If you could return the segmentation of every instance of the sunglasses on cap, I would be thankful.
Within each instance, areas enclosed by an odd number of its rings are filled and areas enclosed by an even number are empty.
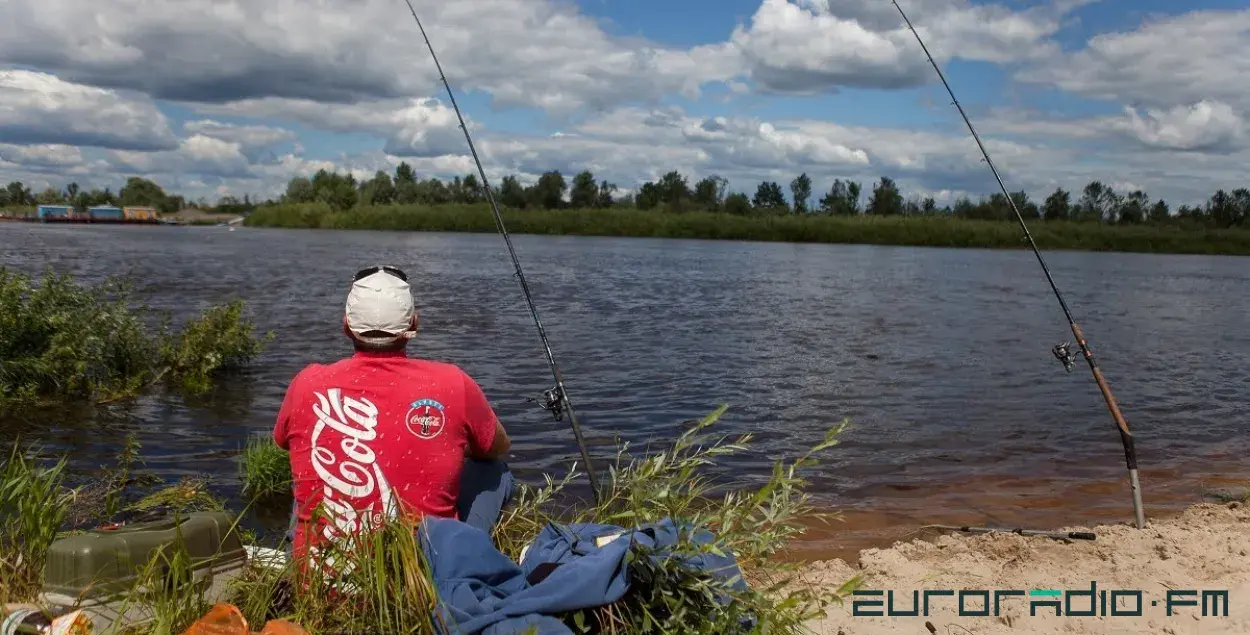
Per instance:
[[[397,267],[389,266],[374,266],[357,271],[352,281],[358,281],[368,276],[372,275],[381,271],[407,282],[408,279],[405,273]]]

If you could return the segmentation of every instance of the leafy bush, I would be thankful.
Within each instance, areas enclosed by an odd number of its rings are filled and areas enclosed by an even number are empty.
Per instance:
[[[183,389],[193,393],[209,389],[213,378],[245,366],[259,351],[262,343],[252,335],[253,325],[243,317],[244,304],[239,300],[211,308],[176,332],[170,330],[168,316],[151,316],[145,307],[132,307],[129,284],[112,278],[94,286],[80,286],[68,275],[58,275],[49,270],[37,288],[25,275],[0,268],[0,410],[77,402],[106,402],[130,397],[167,376]]]

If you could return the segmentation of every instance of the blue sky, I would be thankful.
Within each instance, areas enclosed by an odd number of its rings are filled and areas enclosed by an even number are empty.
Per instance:
[[[587,167],[627,191],[674,168],[693,180],[717,173],[748,194],[765,178],[786,184],[801,171],[811,175],[819,192],[837,177],[869,183],[888,174],[909,194],[951,202],[958,196],[983,197],[996,187],[957,112],[891,4],[883,0],[468,0],[451,4],[416,1],[493,181],[511,173],[528,182],[548,168],[570,173]],[[278,196],[289,179],[321,169],[348,170],[364,177],[407,160],[423,175],[445,178],[472,170],[463,139],[407,7],[394,0],[329,0],[319,12],[293,11],[275,0],[226,5],[190,0],[178,9],[141,4],[141,0],[11,0],[0,7],[0,115],[0,180],[21,179],[36,189],[78,184],[116,187],[132,174],[211,201],[223,194]],[[1095,178],[1126,192],[1137,188],[1178,203],[1200,201],[1216,188],[1239,188],[1249,91],[1241,88],[1250,61],[1250,9],[1227,0],[1194,3],[1112,0],[910,0],[904,4],[1010,184],[1040,199],[1058,186],[1076,191]],[[72,24],[54,17],[80,15]]]

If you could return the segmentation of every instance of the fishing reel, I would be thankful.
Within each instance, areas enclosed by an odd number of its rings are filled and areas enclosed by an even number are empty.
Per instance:
[[[1052,354],[1064,365],[1066,372],[1071,372],[1075,365],[1076,356],[1071,353],[1070,346],[1070,341],[1057,345],[1052,349]]]
[[[562,421],[564,414],[564,397],[562,389],[557,384],[557,386],[545,391],[542,397],[543,401],[539,406],[550,412],[556,421]],[[535,399],[531,398],[527,402],[535,402]]]

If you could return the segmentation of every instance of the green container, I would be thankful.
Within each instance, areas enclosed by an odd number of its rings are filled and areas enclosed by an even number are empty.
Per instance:
[[[132,524],[113,529],[97,529],[55,541],[50,547],[44,573],[44,593],[75,598],[102,597],[126,592],[134,587],[137,578],[153,559],[166,550],[172,558],[171,548],[180,543],[185,546],[196,578],[246,562],[247,554],[234,528],[235,519],[226,512],[196,512],[160,520]],[[156,564],[162,575],[166,567],[166,559],[159,559]]]

